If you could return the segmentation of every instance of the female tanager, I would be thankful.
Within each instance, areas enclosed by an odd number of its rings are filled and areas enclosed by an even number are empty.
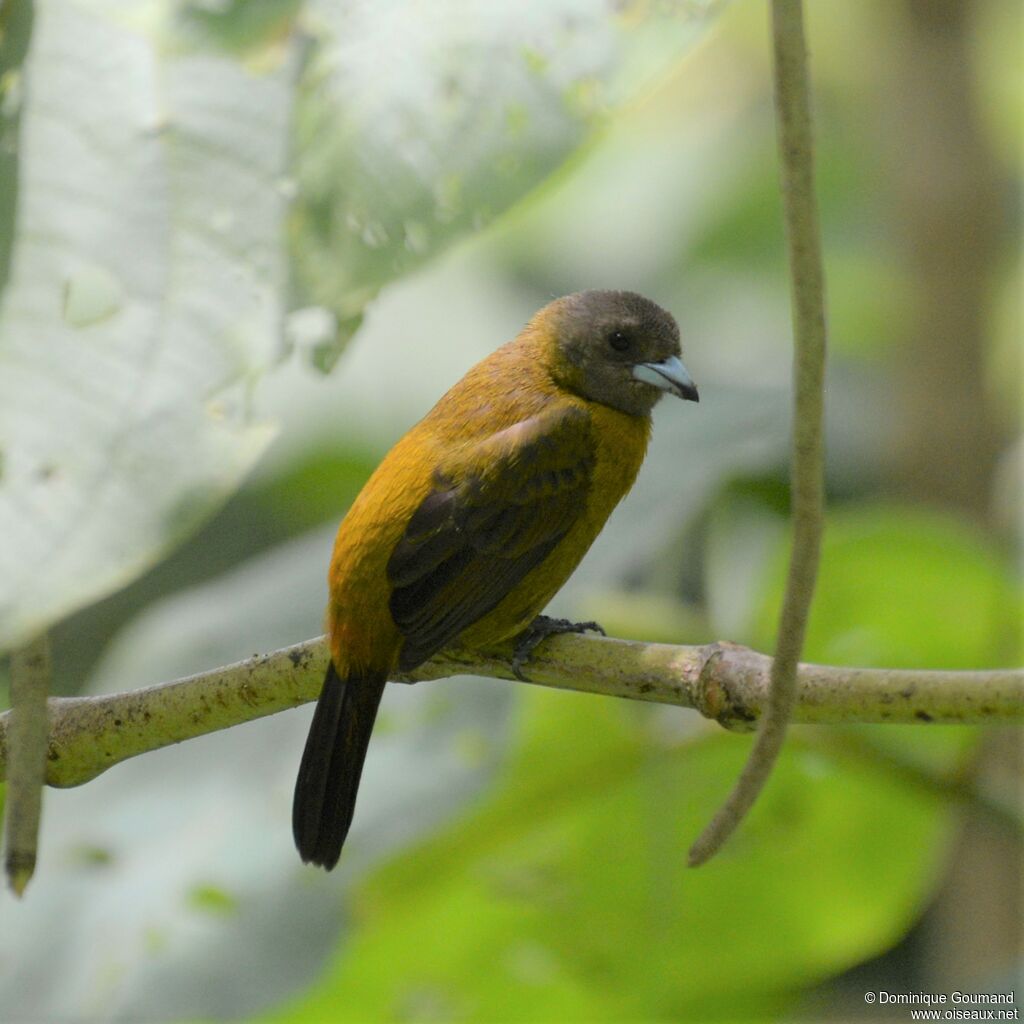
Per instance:
[[[516,338],[473,367],[390,451],[355,500],[339,529],[330,566],[327,618],[331,659],[303,754],[294,796],[293,831],[301,859],[332,869],[351,825],[359,780],[376,714],[389,673],[410,671],[448,645],[480,647],[523,634],[571,574],[638,473],[649,440],[652,408],[665,392],[697,402],[698,391],[680,359],[679,330],[670,313],[631,291],[586,291],[560,298],[541,309]]]

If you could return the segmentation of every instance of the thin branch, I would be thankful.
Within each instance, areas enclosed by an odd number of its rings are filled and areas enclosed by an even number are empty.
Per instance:
[[[5,797],[5,870],[10,888],[20,898],[34,874],[47,754],[48,716],[47,700],[50,681],[50,657],[48,636],[44,634],[11,654],[10,683],[12,710],[6,714],[10,764]]]
[[[219,669],[125,693],[50,700],[50,733],[46,782],[65,788],[85,783],[117,763],[146,752],[295,707],[318,697],[328,656],[322,637]],[[592,636],[563,635],[546,640],[530,658],[527,683],[691,708],[730,729],[749,732],[767,705],[771,657],[727,642],[692,647],[644,643]],[[831,667],[805,664],[799,668],[795,721],[807,723],[1014,723],[1024,721],[1024,668],[983,671],[929,671]],[[488,652],[445,651],[398,682],[417,682],[466,674],[516,681],[511,668],[511,646]],[[5,767],[11,728],[11,711],[0,716],[0,778]]]
[[[816,579],[823,522],[824,490],[823,397],[825,350],[824,282],[813,176],[813,149],[802,0],[772,0],[772,15],[776,112],[790,269],[794,336],[794,403],[791,477],[793,542],[772,670],[771,696],[755,745],[731,794],[689,851],[690,866],[704,863],[721,847],[749,811],[766,782],[780,752],[797,698],[797,669]]]

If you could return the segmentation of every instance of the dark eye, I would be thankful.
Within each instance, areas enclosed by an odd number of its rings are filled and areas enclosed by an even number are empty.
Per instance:
[[[609,334],[607,340],[610,347],[616,351],[621,352],[625,351],[631,346],[631,339],[626,333],[620,330],[616,330]]]

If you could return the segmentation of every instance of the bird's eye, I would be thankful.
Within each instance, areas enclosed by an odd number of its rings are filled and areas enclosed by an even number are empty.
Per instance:
[[[607,338],[609,346],[616,351],[622,352],[630,348],[631,340],[627,334],[619,329],[610,333]]]

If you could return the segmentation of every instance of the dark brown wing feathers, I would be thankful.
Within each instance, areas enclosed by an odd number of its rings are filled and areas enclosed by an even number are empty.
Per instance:
[[[552,552],[584,508],[595,461],[588,413],[573,405],[563,404],[495,434],[463,456],[437,467],[434,487],[415,512],[388,563],[387,574],[393,589],[389,610],[405,638],[399,668],[409,670],[431,656],[498,605],[509,592]]]

